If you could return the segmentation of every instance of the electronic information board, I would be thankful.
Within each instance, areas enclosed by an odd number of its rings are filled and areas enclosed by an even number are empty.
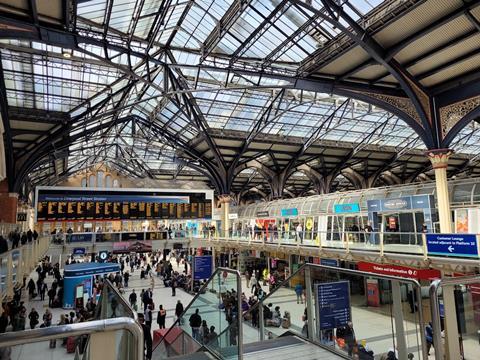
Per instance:
[[[135,220],[166,219],[212,219],[213,190],[190,190],[156,189],[143,190],[137,189],[119,189],[101,188],[97,189],[72,187],[36,187],[36,221],[89,221]]]

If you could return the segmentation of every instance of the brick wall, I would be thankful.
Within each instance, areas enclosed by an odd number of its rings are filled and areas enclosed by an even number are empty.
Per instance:
[[[11,223],[16,223],[16,219],[18,200],[18,194],[10,193],[8,191],[8,184],[6,179],[2,180],[4,181],[0,181],[0,222]]]

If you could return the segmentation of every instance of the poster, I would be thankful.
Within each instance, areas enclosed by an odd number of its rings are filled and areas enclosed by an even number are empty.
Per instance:
[[[459,209],[455,211],[456,215],[455,224],[456,228],[456,233],[468,233],[468,210],[466,209]]]
[[[374,279],[367,279],[367,305],[370,306],[375,307],[379,307],[380,305],[380,300],[379,291],[378,280]]]

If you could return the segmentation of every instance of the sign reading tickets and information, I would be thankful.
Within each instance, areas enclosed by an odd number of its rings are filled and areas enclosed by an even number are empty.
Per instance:
[[[472,257],[479,258],[478,248],[477,239],[475,234],[426,234],[427,249],[429,255],[434,255],[458,257]]]
[[[319,325],[320,330],[326,330],[346,326],[351,319],[350,295],[349,284],[348,280],[336,282],[316,284],[316,301],[318,309]]]
[[[176,219],[212,219],[213,190],[150,189],[102,188],[94,189],[90,188],[60,187],[36,187],[36,221],[82,221],[86,220],[101,221],[125,220]]]
[[[205,255],[203,256],[195,256],[194,258],[193,271],[194,276],[194,280],[202,280],[209,279],[213,272],[213,259],[211,255]]]

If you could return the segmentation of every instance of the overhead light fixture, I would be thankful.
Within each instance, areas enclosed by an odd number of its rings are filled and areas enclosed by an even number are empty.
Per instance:
[[[70,59],[72,56],[72,50],[68,49],[63,49],[62,52],[63,57],[67,59]]]

